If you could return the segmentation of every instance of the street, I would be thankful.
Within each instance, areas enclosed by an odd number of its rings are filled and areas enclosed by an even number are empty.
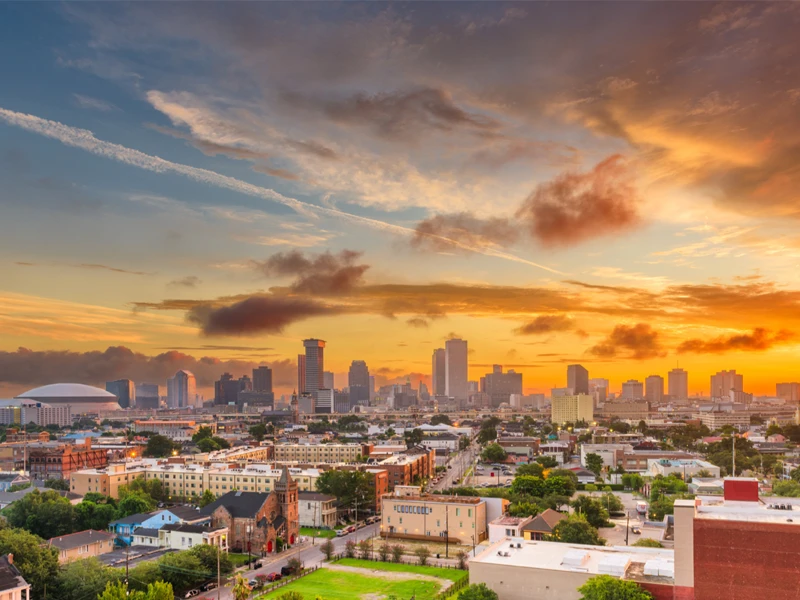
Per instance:
[[[442,475],[442,477],[438,483],[431,483],[428,487],[428,491],[442,490],[459,485],[455,482],[462,479],[479,454],[480,448],[478,444],[473,441],[466,449],[459,452],[448,461],[447,466],[449,467]]]

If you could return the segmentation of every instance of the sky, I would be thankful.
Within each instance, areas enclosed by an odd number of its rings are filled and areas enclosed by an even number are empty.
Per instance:
[[[304,337],[326,339],[326,367],[343,387],[351,360],[365,359],[379,382],[429,380],[432,351],[454,336],[470,342],[470,378],[476,380],[496,363],[521,372],[528,393],[566,385],[566,365],[579,362],[619,391],[622,381],[685,367],[692,393],[708,393],[709,375],[724,368],[743,372],[746,392],[774,394],[776,382],[800,380],[796,359],[800,337],[800,44],[800,4],[763,2],[289,3],[8,3],[0,7],[0,396],[60,380],[97,384],[121,377],[162,383],[179,368],[192,369],[205,393],[224,370],[241,376],[258,363],[273,366],[278,393],[291,393]]]

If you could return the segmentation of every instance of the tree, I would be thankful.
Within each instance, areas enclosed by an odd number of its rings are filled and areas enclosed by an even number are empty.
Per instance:
[[[708,478],[712,477],[712,475],[710,471],[706,469],[700,469],[694,476],[693,478]]]
[[[336,496],[339,506],[352,510],[357,499],[360,506],[365,507],[374,501],[374,489],[371,485],[370,476],[366,473],[358,471],[330,470],[325,472],[317,479],[316,486],[318,491],[325,494]]]
[[[580,495],[572,503],[575,512],[583,516],[592,526],[597,528],[605,526],[608,522],[609,515],[600,500],[584,495]]]
[[[109,582],[103,592],[97,596],[98,600],[174,600],[173,588],[171,584],[161,581],[157,581],[149,584],[146,590],[135,590],[130,592],[127,585],[121,581]]]
[[[213,429],[209,426],[200,426],[198,430],[192,437],[192,441],[196,444],[203,439],[210,439],[213,435]]]
[[[600,498],[600,501],[602,505],[610,514],[624,512],[624,505],[618,496],[610,492],[604,492]]]
[[[382,562],[387,562],[389,554],[389,545],[385,543],[380,545],[378,552],[379,557]]]
[[[70,483],[68,479],[47,479],[44,483],[44,487],[46,488],[63,491],[70,491]]]
[[[557,468],[558,464],[557,460],[551,456],[547,455],[542,455],[535,458],[535,462],[543,466],[543,468],[548,469]]]
[[[259,423],[249,428],[249,432],[252,437],[257,441],[262,441],[265,437],[267,433],[267,429],[264,423]]]
[[[145,456],[158,458],[171,456],[175,447],[172,441],[167,437],[160,435],[154,435],[149,438],[145,451]]]
[[[345,556],[348,558],[353,558],[356,553],[356,544],[354,540],[347,540],[345,547]]]
[[[548,495],[543,498],[542,503],[545,508],[550,508],[556,511],[561,512],[565,507],[569,505],[570,501],[570,497],[561,495],[551,494],[553,495]]]
[[[546,486],[545,481],[539,477],[524,475],[515,477],[512,483],[511,490],[512,494],[523,494],[538,497],[543,497],[546,493]]]
[[[436,425],[441,424],[452,425],[451,419],[445,414],[436,414],[431,418],[430,425]]]
[[[277,600],[305,600],[302,594],[298,592],[294,591],[290,591],[284,593],[277,597]],[[316,598],[319,600],[319,597]]]
[[[217,444],[220,449],[228,449],[231,447],[229,442],[223,438],[218,436],[213,436],[215,437],[210,438]]]
[[[401,561],[404,553],[404,548],[401,544],[396,544],[391,547],[391,551],[393,562],[398,563]]]
[[[598,486],[594,484],[586,484],[584,488],[585,491],[590,493],[590,495],[597,491],[598,491]]]
[[[139,492],[128,495],[118,503],[117,512],[119,518],[123,518],[132,515],[151,511],[156,506],[150,497]]]
[[[553,530],[553,534],[547,537],[548,541],[567,543],[590,545],[605,545],[605,541],[599,535],[597,529],[590,524],[582,515],[573,514],[567,518],[557,523]]]
[[[553,476],[552,473],[545,480],[545,488],[548,495],[572,496],[575,491],[575,485],[570,478],[559,476]]]
[[[459,450],[464,450],[468,448],[470,446],[471,442],[469,437],[465,435],[461,435],[459,438]]]
[[[75,518],[75,528],[79,531],[90,529],[104,531],[108,529],[109,523],[117,518],[117,510],[115,506],[105,503],[97,503],[85,500],[74,506]]]
[[[233,571],[233,564],[227,552],[220,552],[217,547],[207,544],[200,544],[187,551],[196,557],[202,565],[204,571],[211,573],[216,573],[218,563],[220,572],[225,576]]]
[[[408,449],[416,446],[420,444],[423,438],[423,431],[415,427],[412,431],[406,430],[404,433],[404,438]]]
[[[55,491],[50,490],[43,492],[35,490],[10,505],[6,513],[9,524],[13,527],[22,528],[45,539],[68,534],[75,531],[75,509],[67,499],[62,497]]]
[[[627,489],[637,490],[635,491],[641,490],[644,485],[644,480],[639,474],[633,473],[626,473],[622,475],[622,480],[623,486]]]
[[[481,455],[482,459],[489,462],[501,462],[507,459],[507,453],[498,443],[491,443],[486,446]]]
[[[778,496],[785,497],[800,497],[800,483],[793,480],[787,480],[785,481],[778,481],[773,484],[773,493]]]
[[[497,600],[499,599],[498,595],[484,584],[472,584],[465,588],[458,596],[458,600]]]
[[[599,477],[604,465],[603,458],[599,454],[593,453],[588,453],[585,458],[586,462],[586,468],[595,474],[595,476]]]
[[[200,451],[204,453],[214,452],[215,451],[220,450],[220,447],[214,439],[210,438],[203,438],[198,441],[197,445]]]
[[[232,589],[232,594],[235,600],[247,600],[250,596],[251,588],[248,583],[242,575],[237,575],[235,579],[234,585]]]
[[[508,510],[509,516],[520,517],[534,516],[543,511],[538,504],[531,502],[513,502]]]
[[[420,546],[415,549],[414,553],[417,557],[419,565],[423,566],[427,565],[428,560],[430,557],[431,553],[430,549],[426,546]]]
[[[23,577],[31,586],[31,598],[38,598],[43,597],[44,586],[49,584],[53,577],[58,571],[58,554],[56,549],[42,545],[45,540],[22,529],[9,528],[0,530],[0,555],[14,554],[14,563]]]
[[[358,543],[359,558],[366,560],[371,558],[371,545],[369,540],[363,540]]]
[[[79,561],[74,561],[62,566],[57,573],[52,585],[52,590],[48,590],[48,595],[61,600],[83,600],[87,598],[97,598],[106,588],[109,583],[115,583],[121,580],[123,573],[121,569],[113,569],[105,566],[96,557],[90,557]]]
[[[582,595],[582,600],[652,600],[653,596],[647,591],[642,588],[636,583],[632,581],[621,579],[607,575],[597,575],[587,580],[578,590]]]
[[[335,551],[335,546],[331,539],[327,539],[320,545],[320,549],[325,556],[327,560],[330,560],[333,555]]]
[[[530,476],[543,478],[543,473],[544,469],[542,465],[538,463],[529,463],[531,464],[522,465],[516,468],[516,477],[523,476]]]
[[[211,490],[206,489],[200,497],[198,503],[200,507],[204,507],[210,504],[216,500],[215,496]]]
[[[176,553],[166,554],[158,559],[158,566],[161,572],[161,578],[172,585],[176,589],[182,590],[191,587],[204,580],[216,573],[216,568],[210,571],[205,569],[200,559],[195,555],[189,552],[178,552]]]
[[[466,550],[461,550],[457,552],[456,557],[458,561],[458,568],[462,570],[467,570],[467,563],[469,554]]]
[[[634,543],[633,546],[640,547],[659,548],[663,548],[663,545],[658,541],[654,539],[648,538],[641,538]]]

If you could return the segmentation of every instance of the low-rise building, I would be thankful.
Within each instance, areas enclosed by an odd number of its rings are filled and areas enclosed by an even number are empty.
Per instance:
[[[193,435],[198,432],[201,426],[211,428],[212,434],[216,435],[217,427],[216,422],[200,423],[194,420],[182,420],[151,419],[147,420],[135,420],[132,429],[135,432],[151,431],[176,441],[190,441]]]
[[[550,442],[540,444],[539,451],[541,455],[552,457],[560,466],[570,461],[570,446],[569,442],[561,441],[552,441]]]
[[[712,463],[706,461],[695,459],[650,459],[648,462],[648,473],[652,476],[665,476],[674,475],[686,480],[690,477],[694,477],[698,473],[704,472],[708,473],[705,477],[720,477],[720,468]]]
[[[385,495],[382,499],[381,536],[423,540],[439,540],[448,536],[451,542],[466,544],[478,544],[488,537],[488,525],[486,515],[486,505],[482,498],[473,497],[429,495],[396,497],[391,495]]]
[[[112,551],[114,547],[114,540],[116,536],[112,533],[94,530],[92,529],[52,538],[47,541],[47,545],[57,549],[59,564],[65,564],[73,561],[102,555]]]
[[[507,453],[517,456],[530,458],[534,457],[538,454],[540,443],[539,438],[519,436],[509,436],[507,437],[499,437],[496,441]]]
[[[31,444],[28,449],[28,465],[31,478],[36,480],[57,479],[63,479],[70,480],[71,474],[82,469],[91,468],[102,468],[108,464],[108,450],[92,448],[91,437],[86,437],[83,444],[67,444],[59,442],[52,442]]]
[[[209,517],[192,507],[174,506],[167,509],[163,509],[146,513],[135,514],[113,521],[109,525],[109,531],[115,534],[120,543],[130,545],[134,543],[134,536],[154,538],[147,530],[158,530],[165,525],[174,524],[205,524],[210,521]],[[141,541],[142,544],[148,544],[148,541]],[[149,545],[158,545],[157,541]]]
[[[445,450],[449,452],[455,452],[459,449],[460,436],[448,433],[437,434],[424,436],[420,444],[426,448]]]
[[[388,481],[390,492],[397,485],[410,485],[431,477],[435,472],[435,450],[417,446],[378,462],[379,467],[386,470],[388,474]]]
[[[360,457],[369,456],[371,448],[371,444],[360,444],[356,443],[338,444],[332,443],[330,444],[279,444],[274,447],[274,457],[276,462],[325,462],[329,463],[356,462]]]
[[[693,415],[694,419],[698,420],[712,431],[717,430],[729,425],[741,430],[749,427],[750,423],[750,412],[730,410],[720,410],[716,408],[712,408],[711,410],[699,412]]]
[[[204,544],[220,548],[221,552],[228,552],[228,528],[223,526],[214,527],[186,524],[173,524],[164,526],[157,531],[159,544],[160,547],[178,550],[187,550],[193,547]]]
[[[0,597],[3,600],[30,600],[30,584],[27,583],[13,563],[14,559],[14,554],[9,554],[4,556],[0,556]]]
[[[331,529],[335,528],[337,520],[337,514],[336,497],[316,492],[301,492],[299,494],[299,504],[300,526],[324,529]]]
[[[526,540],[531,540],[536,541],[545,539],[545,536],[551,535],[556,525],[568,516],[549,508],[533,518],[521,528],[522,537]]]
[[[28,477],[17,472],[0,472],[0,492],[5,492],[15,485],[20,485],[29,484],[31,480]]]
[[[521,528],[532,521],[533,517],[524,517],[502,516],[490,522],[488,526],[489,543],[494,543],[506,538],[515,538],[522,537]]]

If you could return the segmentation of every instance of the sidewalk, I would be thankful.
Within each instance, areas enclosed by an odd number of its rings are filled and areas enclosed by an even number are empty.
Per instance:
[[[272,554],[266,557],[259,559],[262,563],[261,567],[250,568],[251,565],[243,565],[235,569],[234,572],[240,572],[253,570],[257,570],[261,568],[267,567],[277,562],[289,559],[294,556],[311,547],[311,543],[308,541],[298,544],[287,550],[277,554]]]

